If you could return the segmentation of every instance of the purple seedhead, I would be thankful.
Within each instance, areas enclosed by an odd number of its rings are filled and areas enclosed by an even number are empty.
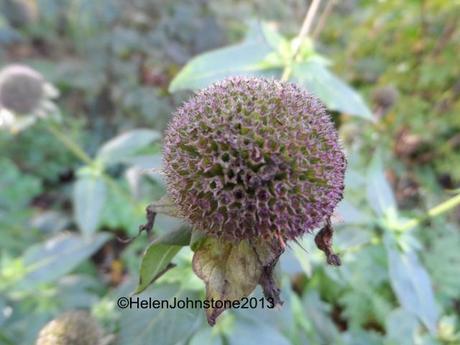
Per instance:
[[[27,114],[32,112],[37,109],[44,97],[45,93],[45,81],[43,77],[40,73],[29,67],[24,65],[10,65],[0,70],[0,108],[3,107],[17,114]]]
[[[195,228],[209,235],[236,241],[258,237],[287,240],[296,238],[327,222],[343,195],[346,160],[333,124],[322,103],[307,91],[291,83],[261,78],[233,77],[214,84],[198,93],[177,110],[166,132],[164,142],[164,169],[166,176],[168,193],[177,205],[180,212]]]

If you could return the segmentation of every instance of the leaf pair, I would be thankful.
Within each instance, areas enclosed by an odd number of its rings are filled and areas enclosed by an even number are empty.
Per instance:
[[[199,278],[203,280],[206,285],[206,300],[211,301],[238,301],[250,295],[259,283],[262,287],[266,298],[270,298],[273,304],[281,304],[278,289],[273,278],[273,270],[283,250],[279,246],[272,243],[258,240],[250,242],[246,240],[236,243],[220,239],[205,237],[195,241],[193,245],[192,233],[188,227],[182,227],[155,240],[146,250],[141,265],[139,283],[134,294],[141,293],[164,273],[175,266],[171,261],[183,246],[191,245],[196,250],[193,259],[193,269]],[[206,312],[209,324],[214,325],[218,316],[224,311],[224,307],[210,308]]]
[[[25,274],[17,285],[18,288],[29,289],[34,289],[37,285],[52,282],[70,272],[96,252],[102,245],[110,239],[110,235],[106,233],[95,234],[90,238],[83,237],[80,235],[72,233],[62,233],[50,239],[43,243],[32,246],[23,255],[23,263],[25,267]]]
[[[431,280],[429,274],[419,260],[415,251],[411,249],[404,251],[399,250],[391,236],[385,237],[385,244],[388,258],[390,281],[391,285],[400,303],[405,310],[412,314],[417,316],[433,336],[437,333],[437,325],[439,317],[439,310],[435,298]]]
[[[88,167],[83,167],[79,172],[77,181],[75,183],[73,193],[74,217],[78,227],[85,236],[91,236],[97,229],[99,225],[103,209],[107,199],[107,192],[108,187],[103,175],[103,171],[108,165],[128,162],[140,150],[155,140],[160,139],[160,134],[156,131],[145,129],[137,129],[122,134],[110,140],[101,147],[96,156],[94,166]]]
[[[367,192],[368,200],[377,215],[382,219],[385,230],[385,235],[384,239],[387,255],[390,283],[403,309],[412,314],[417,316],[430,332],[432,334],[436,334],[439,315],[431,280],[425,268],[420,261],[414,248],[413,239],[409,234],[396,235],[395,231],[400,223],[398,216],[396,200],[390,185],[385,177],[381,153],[377,151],[368,170],[367,183]]]
[[[169,90],[173,92],[186,89],[196,90],[206,87],[215,82],[231,76],[237,76],[280,77],[283,68],[292,67],[292,76],[291,80],[305,86],[311,92],[323,101],[329,109],[372,120],[372,114],[360,95],[342,80],[333,74],[326,66],[327,60],[314,51],[311,42],[307,41],[307,46],[301,48],[301,54],[298,54],[296,61],[291,61],[292,49],[293,42],[289,41],[273,28],[263,23],[251,26],[244,42],[205,53],[194,58],[180,71],[170,85]]]

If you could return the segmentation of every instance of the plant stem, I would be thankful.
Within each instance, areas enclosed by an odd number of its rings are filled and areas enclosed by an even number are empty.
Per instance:
[[[292,64],[295,60],[301,48],[303,43],[310,32],[312,26],[313,20],[318,10],[321,0],[312,0],[307,12],[303,23],[300,31],[296,38],[295,45],[292,54],[291,59],[291,63],[285,66],[281,79],[281,80],[286,81],[288,80],[292,72]]]
[[[313,20],[318,10],[321,0],[313,0],[308,10],[301,29],[299,33],[298,38],[303,40],[310,32],[310,30],[312,26]],[[297,47],[297,51],[300,47],[302,42],[300,40]]]
[[[331,14],[335,4],[337,0],[329,0],[324,10],[319,19],[314,31],[313,31],[312,35],[312,39],[314,40],[318,37],[325,25],[327,19],[330,15]]]
[[[94,165],[94,160],[90,156],[86,154],[82,148],[74,141],[57,127],[52,124],[47,122],[45,126],[46,129],[67,148],[78,158],[83,162],[89,165]],[[101,174],[104,179],[112,188],[115,191],[121,195],[129,198],[132,202],[137,203],[137,202],[130,193],[128,193],[116,183],[112,177],[103,171]]]
[[[409,230],[414,227],[420,224],[428,219],[433,218],[447,212],[453,208],[460,205],[460,194],[459,194],[434,207],[427,211],[427,212],[424,216],[410,220],[401,226],[397,228],[398,231],[403,232]]]
[[[93,160],[85,153],[81,147],[68,136],[62,132],[59,129],[49,122],[46,122],[45,128],[76,156],[84,162],[89,165],[93,164]]]

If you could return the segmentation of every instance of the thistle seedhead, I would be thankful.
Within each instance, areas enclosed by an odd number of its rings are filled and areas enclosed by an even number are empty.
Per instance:
[[[17,114],[27,114],[32,112],[37,109],[44,97],[45,91],[45,80],[41,74],[28,66],[20,65],[9,65],[0,71],[0,108],[3,107]]]
[[[215,84],[200,92],[177,110],[165,134],[164,151],[164,167],[169,195],[173,199],[182,215],[197,229],[210,235],[238,241],[243,239],[266,238],[293,239],[312,230],[328,219],[343,195],[346,160],[338,140],[338,135],[322,103],[308,92],[293,84],[269,79],[234,77]]]
[[[49,322],[40,332],[37,340],[36,345],[96,345],[100,344],[103,337],[103,332],[97,321],[86,312],[82,311],[71,311],[63,314],[57,318]]]

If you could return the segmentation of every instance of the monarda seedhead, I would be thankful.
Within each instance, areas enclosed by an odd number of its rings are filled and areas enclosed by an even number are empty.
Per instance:
[[[176,111],[164,137],[164,170],[170,202],[151,204],[147,210],[148,223],[141,226],[141,230],[151,231],[156,212],[165,212],[164,207],[171,207],[170,214],[184,219],[193,226],[193,234],[201,233],[202,236],[192,236],[191,245],[194,252],[192,263],[194,272],[206,285],[206,300],[236,301],[249,296],[259,284],[266,298],[275,305],[281,305],[280,291],[274,277],[274,269],[286,247],[286,241],[293,240],[321,226],[315,238],[316,246],[325,253],[329,264],[340,265],[340,259],[332,250],[332,228],[330,219],[334,209],[343,196],[346,161],[334,125],[321,102],[305,90],[291,83],[261,78],[234,77],[215,84],[198,93]],[[218,316],[229,306],[215,306],[206,310],[208,324],[214,325]]]
[[[282,242],[296,238],[323,224],[330,227],[329,219],[343,194],[346,159],[339,143],[337,133],[330,118],[321,102],[305,90],[293,84],[269,79],[237,77],[224,80],[203,90],[177,110],[165,134],[164,149],[164,169],[167,180],[168,192],[182,215],[198,230],[208,235],[236,242],[245,239],[276,239]]]
[[[27,114],[32,112],[37,109],[44,97],[45,93],[45,81],[41,74],[27,66],[21,65],[9,65],[0,71],[0,108],[3,107],[17,114]]]
[[[97,345],[102,344],[103,335],[103,331],[95,319],[93,318],[87,313],[83,311],[71,311],[63,314],[57,318],[49,322],[40,332],[35,345]]]

